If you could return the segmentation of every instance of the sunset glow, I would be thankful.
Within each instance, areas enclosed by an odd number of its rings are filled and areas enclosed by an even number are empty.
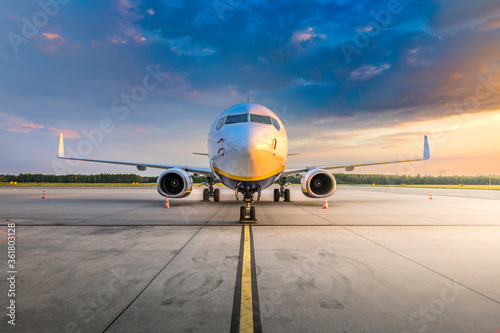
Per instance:
[[[429,136],[432,159],[407,169],[392,165],[355,169],[363,173],[460,174],[500,174],[500,4],[494,1],[472,2],[464,1],[327,1],[287,2],[235,1],[224,7],[216,6],[213,1],[187,2],[117,1],[70,3],[59,6],[57,14],[40,23],[32,20],[43,9],[35,2],[5,2],[1,3],[2,31],[0,65],[2,72],[0,79],[0,154],[3,173],[52,173],[58,134],[64,132],[68,148],[76,151],[85,139],[93,146],[86,157],[184,164],[207,165],[207,160],[190,152],[206,152],[206,141],[210,125],[221,111],[248,98],[273,110],[285,122],[291,151],[301,153],[288,159],[289,166],[373,161],[412,156],[421,151],[424,134]],[[80,165],[74,173],[136,172],[126,166]],[[112,129],[100,136],[96,134],[104,120]]]

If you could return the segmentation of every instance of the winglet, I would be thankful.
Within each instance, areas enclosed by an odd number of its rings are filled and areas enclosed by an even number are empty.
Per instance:
[[[427,134],[425,137],[424,135],[424,146],[423,159],[428,159],[430,158],[430,154],[428,140]]]
[[[63,132],[62,134],[61,132],[60,137],[58,152],[57,157],[62,158],[66,157],[65,156],[64,151],[64,147]]]

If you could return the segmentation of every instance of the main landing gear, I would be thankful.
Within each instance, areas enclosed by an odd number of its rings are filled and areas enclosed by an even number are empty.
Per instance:
[[[260,198],[261,189],[236,189],[236,196],[238,192],[243,194],[244,198],[243,200],[246,206],[240,206],[240,223],[257,223],[256,214],[256,207],[251,205],[254,201],[253,200],[253,196],[255,192],[258,192],[258,201]]]
[[[210,197],[212,197],[215,202],[219,202],[220,200],[220,189],[214,189],[213,184],[214,186],[214,179],[210,177],[208,177],[208,185],[207,183],[203,183],[203,185],[207,186],[209,188],[204,189],[203,192],[203,201],[210,201]]]
[[[290,183],[286,183],[286,179],[287,178],[284,177],[280,178],[280,188],[278,189],[274,189],[274,202],[279,202],[281,197],[282,198],[283,198],[285,203],[286,202],[290,202],[290,190],[285,188],[287,186],[292,184]]]

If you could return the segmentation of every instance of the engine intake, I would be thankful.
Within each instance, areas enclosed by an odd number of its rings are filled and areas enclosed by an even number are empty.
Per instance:
[[[187,196],[191,194],[192,188],[192,180],[188,173],[185,170],[173,168],[168,170],[164,172],[158,177],[157,184],[157,189],[159,193],[163,196],[168,196],[172,198],[182,198]]]
[[[312,169],[307,172],[301,180],[301,185],[303,194],[308,197],[313,198],[319,198],[331,196],[335,192],[336,188],[336,181],[333,175],[329,172],[322,169]]]

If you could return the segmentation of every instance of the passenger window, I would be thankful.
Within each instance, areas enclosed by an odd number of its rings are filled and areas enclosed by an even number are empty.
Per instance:
[[[221,118],[218,123],[216,129],[219,130],[223,127],[225,119],[225,117],[223,118]]]
[[[228,116],[226,119],[225,125],[226,124],[232,124],[237,123],[248,122],[248,114],[239,114],[241,115],[236,115]]]
[[[271,118],[273,125],[279,132],[280,128],[279,124],[277,120],[273,118]]]
[[[271,120],[270,117],[266,116],[257,115],[251,114],[250,117],[250,121],[256,123],[271,124]]]

